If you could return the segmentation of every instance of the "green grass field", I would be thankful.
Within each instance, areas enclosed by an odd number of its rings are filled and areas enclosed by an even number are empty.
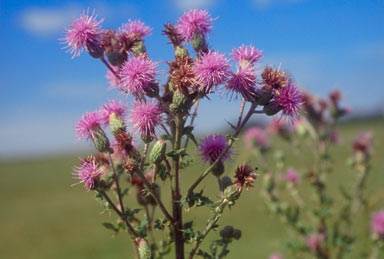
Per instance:
[[[112,238],[112,233],[101,225],[102,222],[115,220],[115,216],[100,214],[102,208],[94,198],[94,192],[87,193],[81,185],[70,187],[77,181],[71,178],[72,166],[78,164],[77,159],[75,155],[31,160],[4,162],[0,163],[0,231],[0,258],[12,259],[43,258],[93,258],[132,258],[132,247],[128,234],[122,233]],[[285,251],[278,240],[287,241],[292,236],[287,227],[274,216],[268,214],[260,195],[260,181],[257,181],[255,187],[243,193],[241,198],[233,209],[226,212],[220,222],[222,225],[231,224],[243,230],[243,238],[230,246],[231,253],[228,258],[267,258],[272,251]],[[384,209],[384,159],[384,122],[380,120],[346,123],[340,127],[344,143],[332,149],[334,155],[335,165],[331,178],[331,187],[335,188],[342,183],[350,187],[354,176],[344,162],[351,153],[350,142],[361,130],[370,130],[374,133],[375,145],[375,154],[372,162],[373,166],[369,181],[369,194],[379,201],[370,210]],[[201,228],[210,215],[206,208],[198,208],[185,213],[187,219],[196,219],[197,224],[196,228]],[[197,164],[182,174],[183,189],[196,178],[205,166],[201,164]],[[306,157],[297,157],[294,152],[289,152],[289,164],[299,169],[312,162]],[[238,145],[236,149],[237,158],[227,167],[227,174],[232,175],[236,165],[242,162],[246,152]],[[217,195],[216,179],[210,175],[202,185],[209,194]],[[358,232],[363,234],[368,225],[363,221],[370,217],[369,213],[356,220]],[[365,240],[359,240],[355,250],[365,245]],[[128,200],[126,204],[134,204],[134,192]],[[208,238],[213,239],[218,238],[218,233],[212,232]],[[293,148],[282,142],[283,148],[288,151]],[[163,191],[163,196],[169,195],[168,191]],[[305,190],[302,196],[309,195]],[[165,186],[163,190],[170,189]]]

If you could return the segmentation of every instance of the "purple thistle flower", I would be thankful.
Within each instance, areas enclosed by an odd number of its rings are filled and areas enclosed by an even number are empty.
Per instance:
[[[103,123],[103,117],[102,113],[98,111],[93,111],[95,112],[90,112],[85,114],[77,123],[76,127],[75,127],[77,138],[82,139],[80,138],[92,139],[92,136],[93,132],[96,128],[100,128],[100,127]]]
[[[201,142],[199,146],[199,151],[201,155],[204,162],[208,162],[212,163],[219,157],[222,152],[226,147],[227,143],[227,139],[221,135],[211,135],[206,137],[201,141]],[[229,159],[233,149],[229,149],[225,155],[223,156],[222,161]]]
[[[180,34],[185,40],[189,41],[195,36],[199,34],[205,36],[212,28],[212,22],[214,19],[210,17],[209,13],[205,10],[194,9],[184,13],[178,20],[177,29]]]
[[[102,174],[102,173],[95,161],[93,157],[89,159],[82,159],[81,162],[81,166],[79,167],[74,167],[74,174],[73,174],[75,178],[80,180],[80,183],[83,183],[87,191],[93,190],[95,187],[97,182]]]
[[[252,149],[254,146],[255,145],[261,149],[263,150],[268,148],[269,145],[267,136],[265,130],[261,129],[263,128],[255,127],[251,127],[253,128],[248,129],[244,135],[244,141],[246,145],[249,149]]]
[[[107,123],[111,114],[115,113],[118,117],[123,118],[126,112],[127,108],[121,101],[117,100],[111,100],[111,101],[103,105],[100,112],[104,123]]]
[[[313,253],[317,254],[325,238],[324,234],[313,233],[306,239],[306,243],[307,247],[311,249]]]
[[[147,101],[142,103],[138,102],[134,103],[133,108],[130,115],[130,118],[135,128],[139,130],[142,136],[155,136],[155,128],[162,122],[162,118],[161,113],[163,112],[161,108],[157,103],[151,101]]]
[[[300,177],[296,170],[295,170],[291,168],[289,168],[286,172],[284,177],[286,181],[290,183],[295,185],[299,183],[300,181]]]
[[[384,210],[383,210],[376,212],[373,216],[371,222],[371,226],[372,232],[378,235],[382,238],[384,238]]]
[[[97,16],[93,14],[89,16],[87,11],[82,14],[78,19],[75,19],[66,31],[67,31],[65,38],[63,39],[66,44],[68,48],[68,52],[72,54],[72,58],[80,55],[84,48],[92,55],[92,53],[101,54],[97,52],[102,51],[103,48],[100,42],[100,38],[102,35],[102,30],[100,26],[104,19],[97,20]]]
[[[248,46],[243,45],[239,47],[234,49],[233,50],[231,54],[232,58],[236,61],[240,62],[244,61],[248,61],[249,63],[253,64],[259,61],[262,57],[262,51],[257,49],[255,49],[253,45],[250,45]]]
[[[224,56],[224,55],[217,52],[213,52],[209,51],[209,52],[201,55],[200,59],[198,59],[194,65],[194,68],[196,75],[197,82],[200,84],[199,90],[204,92],[209,93],[211,89],[214,85],[218,85],[225,82],[229,77],[231,73],[230,68],[228,61]]]
[[[236,73],[232,73],[231,77],[228,81],[226,87],[228,91],[233,93],[240,94],[248,101],[254,101],[257,93],[255,88],[256,82],[256,77],[254,68],[252,64],[248,63],[241,65],[238,66],[237,71]]]
[[[283,256],[279,253],[272,253],[269,257],[269,259],[283,259]]]
[[[290,82],[288,82],[288,84],[278,92],[274,94],[274,97],[273,102],[277,107],[282,109],[282,113],[283,115],[288,117],[293,118],[297,117],[303,102],[302,99],[302,95],[301,93],[295,85],[294,83]]]
[[[151,34],[152,29],[144,24],[142,21],[138,20],[131,21],[131,19],[127,24],[123,24],[121,30],[122,33],[126,33],[135,37],[142,38]]]
[[[149,90],[150,84],[155,82],[156,68],[157,64],[146,57],[138,56],[139,57],[134,57],[125,62],[122,67],[120,74],[121,78],[121,85],[119,88],[124,91],[132,94],[137,97],[143,95],[145,92],[145,90]]]
[[[106,74],[105,76],[107,79],[110,85],[113,87],[121,90],[121,84],[120,80],[113,72],[108,69]],[[118,67],[113,67],[113,71],[114,70],[116,74],[119,74],[119,70]]]

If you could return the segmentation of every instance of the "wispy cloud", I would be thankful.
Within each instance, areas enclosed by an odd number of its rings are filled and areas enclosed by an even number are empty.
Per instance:
[[[81,13],[81,6],[72,5],[62,8],[42,8],[32,7],[25,10],[21,13],[20,20],[21,26],[30,33],[35,34],[42,36],[55,34],[61,32],[63,29],[70,21]]]
[[[212,6],[215,2],[215,0],[174,0],[174,1],[176,5],[179,9],[186,10],[196,8],[207,8]]]
[[[300,2],[304,2],[306,0],[253,0],[253,2],[257,7],[261,8],[265,8],[270,7],[275,5],[288,4],[295,4]]]

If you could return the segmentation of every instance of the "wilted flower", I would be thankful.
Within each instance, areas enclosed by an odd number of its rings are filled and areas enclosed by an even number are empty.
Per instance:
[[[254,173],[252,168],[247,165],[242,165],[237,168],[235,175],[235,179],[236,179],[235,183],[241,186],[245,186],[244,185],[248,188],[251,187],[253,187],[252,183],[256,180],[257,175]]]
[[[129,35],[131,35],[138,38],[142,38],[151,34],[151,28],[145,25],[142,21],[138,20],[134,20],[132,21],[130,20],[127,24],[123,24],[120,31],[121,33],[125,33]]]
[[[161,115],[163,111],[158,104],[152,101],[147,101],[142,103],[138,102],[134,103],[133,108],[130,115],[130,118],[135,128],[139,129],[141,135],[147,137],[151,136],[151,137],[155,136],[155,129],[162,121],[162,117]]]
[[[229,77],[231,72],[230,70],[230,66],[227,59],[224,56],[224,55],[217,52],[211,52],[202,54],[200,58],[196,62],[194,66],[195,74],[196,72],[197,81],[200,85],[199,90],[206,93],[210,92],[212,87],[224,83]]]
[[[371,226],[372,232],[378,235],[382,238],[384,238],[384,210],[383,210],[376,212],[373,216],[371,222]]]
[[[78,178],[82,184],[83,183],[87,191],[93,190],[96,187],[96,183],[99,179],[102,174],[101,170],[99,170],[98,166],[95,161],[93,157],[85,159],[81,159],[81,166],[79,167],[74,167],[74,176],[77,180]]]
[[[84,12],[79,18],[75,19],[66,31],[67,31],[65,38],[63,39],[67,45],[68,48],[73,57],[79,56],[84,48],[88,51],[90,55],[97,58],[101,57],[103,53],[103,48],[100,42],[100,39],[102,35],[102,30],[100,26],[104,19],[98,21],[96,16],[93,14],[89,16],[88,13]]]
[[[158,65],[146,57],[142,56],[137,56],[139,57],[134,57],[125,62],[122,67],[120,74],[121,80],[121,86],[118,88],[128,93],[130,93],[137,97],[144,95],[147,90],[149,90],[151,84],[155,83],[156,67]]]
[[[261,129],[263,128],[255,127],[251,127],[253,128],[248,129],[244,135],[244,141],[248,148],[251,149],[255,146],[256,146],[262,150],[266,150],[267,149],[269,145],[267,136],[265,130]]]
[[[207,162],[213,163],[220,155],[226,147],[227,143],[227,139],[221,135],[211,135],[209,136],[208,136],[202,140],[199,146],[199,151],[204,161]],[[222,161],[229,159],[233,149],[229,149],[224,156],[223,155]]]
[[[259,61],[262,57],[262,51],[257,49],[255,49],[253,45],[251,45],[247,46],[243,45],[239,47],[234,49],[233,50],[231,54],[231,55],[235,61],[241,62],[246,61],[250,63],[251,64],[253,64]]]
[[[184,39],[188,41],[192,40],[195,36],[200,35],[204,37],[212,28],[212,24],[213,18],[211,18],[208,12],[204,10],[194,9],[184,13],[178,20],[177,29]]]
[[[295,170],[291,168],[289,168],[286,172],[284,176],[285,180],[290,183],[295,185],[299,183],[300,181],[300,177],[296,170]]]

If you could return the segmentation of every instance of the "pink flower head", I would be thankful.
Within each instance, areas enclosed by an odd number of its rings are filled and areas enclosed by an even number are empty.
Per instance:
[[[126,33],[130,35],[132,35],[139,38],[142,38],[151,34],[152,29],[144,24],[142,21],[138,20],[131,21],[131,19],[127,24],[123,24],[121,31],[122,33]]]
[[[300,181],[300,177],[296,170],[295,170],[291,168],[289,168],[286,172],[284,177],[286,181],[290,183],[295,185],[299,183]]]
[[[283,259],[283,256],[279,253],[274,253],[270,255],[269,258],[270,259]]]
[[[194,9],[184,13],[178,20],[177,29],[180,34],[185,40],[189,41],[195,36],[199,34],[204,36],[213,28],[212,23],[214,19],[210,17],[209,13],[205,10]]]
[[[266,133],[262,128],[257,127],[253,127],[249,129],[248,129],[244,135],[244,139],[245,143],[249,149],[251,149],[255,146],[254,145],[258,147],[263,150],[267,148],[268,148],[269,142],[268,144],[268,139]]]
[[[201,155],[204,162],[208,162],[212,163],[219,157],[222,152],[226,147],[227,143],[227,139],[221,135],[211,135],[206,137],[201,141],[201,142],[199,146],[199,151]],[[229,149],[225,155],[223,156],[222,161],[229,159],[233,149]]]
[[[370,156],[373,152],[373,137],[372,132],[361,132],[359,136],[353,141],[353,148],[355,152],[359,152],[365,155],[366,156]]]
[[[371,226],[372,232],[378,235],[382,238],[384,238],[384,210],[382,210],[380,211],[375,213],[372,218],[371,222]]]
[[[73,58],[80,55],[84,48],[90,53],[97,51],[102,50],[102,46],[100,42],[100,38],[102,34],[102,30],[100,26],[104,19],[97,20],[97,16],[93,14],[89,16],[87,11],[82,14],[79,18],[75,19],[66,31],[66,37],[62,40],[67,44],[68,50],[72,55],[72,59]]]
[[[228,91],[233,93],[240,94],[248,101],[254,101],[256,97],[257,93],[255,86],[256,84],[256,76],[254,68],[252,64],[248,63],[238,66],[237,71],[236,73],[232,73],[231,77],[228,81],[226,87]]]
[[[123,118],[126,112],[127,108],[121,101],[117,100],[111,100],[111,101],[103,105],[100,112],[102,113],[104,123],[108,123],[109,119],[109,116],[112,114],[116,114],[118,117]]]
[[[274,118],[270,123],[268,127],[268,131],[272,134],[278,134],[284,138],[290,138],[294,132],[294,129],[292,125],[282,118]]]
[[[92,139],[92,135],[95,128],[100,128],[103,123],[103,117],[102,113],[98,111],[93,111],[95,112],[90,112],[85,114],[77,123],[76,128],[75,126],[77,137],[80,139],[85,137],[87,139]]]
[[[156,68],[157,64],[152,61],[146,57],[138,56],[139,57],[134,57],[130,59],[124,63],[120,73],[121,79],[121,85],[120,89],[135,96],[139,96],[143,95],[145,91],[150,87],[150,84],[155,82]]]
[[[81,166],[79,167],[74,167],[74,178],[79,179],[81,183],[83,183],[87,191],[93,190],[95,187],[96,183],[99,179],[102,174],[102,173],[95,161],[93,157],[89,159],[81,159]]]
[[[324,234],[313,233],[307,238],[306,243],[307,247],[311,249],[313,253],[315,253],[316,254],[319,250],[325,238]]]
[[[334,90],[329,93],[329,97],[334,104],[337,104],[342,98],[342,94],[340,90]]]
[[[301,93],[295,85],[294,83],[290,82],[288,84],[277,93],[275,93],[273,102],[278,107],[282,109],[282,113],[283,115],[288,117],[293,118],[297,117],[303,102],[302,99],[302,95]]]
[[[119,73],[119,71],[118,67],[113,67],[114,70],[116,74],[113,73],[113,72],[108,69],[106,74],[105,76],[107,79],[110,85],[115,88],[120,89],[120,79],[115,75],[117,74],[118,75]]]
[[[156,103],[152,101],[148,101],[144,102],[138,102],[134,103],[133,108],[130,115],[130,118],[135,128],[139,129],[142,136],[155,136],[155,129],[162,121],[162,117],[161,115],[163,111],[160,106]]]
[[[196,74],[197,81],[200,85],[199,90],[206,92],[204,93],[209,93],[211,89],[214,85],[218,85],[225,82],[229,77],[231,73],[230,68],[228,61],[223,54],[216,52],[209,51],[209,52],[201,55],[200,59],[196,61],[194,65],[194,69]]]
[[[259,61],[262,57],[262,51],[257,49],[255,49],[253,45],[250,45],[248,46],[243,45],[239,47],[234,49],[233,50],[231,54],[234,60],[239,62],[246,61],[250,63],[251,64],[253,64]]]

